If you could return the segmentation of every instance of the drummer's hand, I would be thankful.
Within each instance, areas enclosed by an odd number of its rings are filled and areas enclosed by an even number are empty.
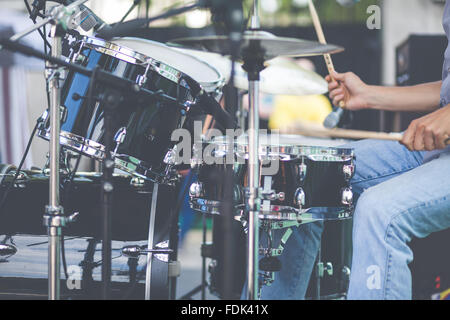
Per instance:
[[[368,87],[358,76],[351,72],[345,73],[341,73],[333,72],[332,77],[329,75],[325,78],[329,85],[329,95],[333,102],[334,106],[339,106],[340,101],[344,101],[345,105],[344,108],[350,110],[359,110],[369,108],[365,97]]]
[[[445,148],[450,135],[450,104],[440,109],[421,118],[412,121],[410,125],[404,134],[401,143],[405,145],[410,151],[421,151],[428,150],[428,151]]]

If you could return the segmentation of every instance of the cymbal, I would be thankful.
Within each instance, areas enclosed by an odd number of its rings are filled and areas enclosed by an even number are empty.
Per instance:
[[[319,74],[305,69],[296,64],[291,58],[283,57],[279,57],[265,62],[266,68],[260,73],[260,91],[265,94],[282,95],[304,95],[323,94],[328,91],[328,84]],[[190,55],[205,62],[215,68],[220,72],[227,82],[229,81],[231,72],[231,59],[216,53],[176,47],[173,48],[186,54]],[[235,73],[234,84],[236,88],[243,90],[248,90],[248,82],[247,73],[242,67],[241,63],[235,63]]]
[[[269,60],[279,56],[302,57],[315,56],[320,55],[337,53],[343,51],[343,48],[334,45],[326,44],[321,44],[317,42],[291,38],[278,37],[268,32],[262,31],[246,31],[243,35],[240,48],[239,57],[242,61],[245,53],[252,52],[265,60]],[[177,44],[196,49],[228,55],[230,54],[230,44],[228,36],[216,35],[214,36],[209,36],[181,38],[170,41],[171,44]]]

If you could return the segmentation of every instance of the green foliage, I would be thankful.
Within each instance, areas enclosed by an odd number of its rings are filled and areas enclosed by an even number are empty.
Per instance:
[[[314,0],[315,5],[322,23],[365,23],[368,17],[367,8],[371,5],[380,5],[380,0],[363,0],[351,7],[344,7],[340,5],[334,0]],[[303,25],[310,24],[311,22],[308,6],[300,7],[296,4],[294,0],[277,0],[279,7],[277,12],[269,14],[261,10],[261,16],[262,24],[267,26],[280,25]],[[246,0],[244,1],[247,13],[252,6],[253,0]],[[262,2],[266,0],[259,0]]]

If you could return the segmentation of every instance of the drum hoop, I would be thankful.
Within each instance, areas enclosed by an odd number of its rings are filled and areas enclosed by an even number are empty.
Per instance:
[[[152,171],[151,167],[144,162],[128,155],[117,155],[115,158],[115,167],[129,174],[154,182],[170,185],[174,182],[162,174]],[[66,131],[61,131],[60,136],[60,144],[63,146],[101,162],[105,159],[105,147],[97,142]],[[38,132],[38,136],[46,140],[50,140],[50,134],[49,130],[43,129]],[[132,158],[137,160],[135,161],[130,161],[126,158]]]
[[[287,144],[285,145],[260,145],[260,160],[274,160],[289,161],[306,157],[307,158],[313,161],[340,162],[346,162],[354,159],[354,149],[346,148],[296,145]],[[217,157],[222,157],[226,155],[230,152],[228,143],[220,142],[210,141],[212,142],[204,142],[204,143],[217,146],[214,150],[213,155]],[[248,144],[234,143],[233,148],[234,154],[242,159],[248,160],[249,150]]]
[[[326,214],[322,217],[320,214],[316,215],[310,212],[312,208],[308,208],[300,209],[289,206],[271,205],[269,210],[260,210],[260,219],[264,221],[297,221],[301,224],[317,221],[336,221],[352,219],[354,210],[353,206],[345,207],[332,207],[322,208],[335,214],[336,217],[331,218],[326,218]],[[200,198],[191,198],[189,202],[192,209],[203,214],[220,215],[221,201],[211,200]],[[243,214],[243,205],[237,205],[235,210],[239,212],[234,218],[239,221]]]
[[[137,52],[132,49],[109,42],[101,39],[85,36],[84,36],[81,42],[81,46],[85,46],[96,50],[100,52],[114,57],[127,62],[134,64],[143,65],[147,64],[148,57],[145,55]],[[125,56],[131,58],[129,59],[124,58]]]
[[[186,74],[171,66],[149,56],[137,52],[133,49],[100,39],[84,36],[81,45],[95,50],[99,52],[129,63],[146,67],[146,69],[142,75],[142,76],[146,77],[149,69],[155,72],[161,76],[177,84],[187,87],[187,83],[183,83],[182,79],[187,77],[192,78]]]
[[[143,40],[147,41],[153,45],[163,47],[168,49],[171,51],[176,52],[189,57],[206,66],[212,70],[216,73],[218,79],[214,81],[210,82],[200,82],[190,77],[195,81],[200,84],[200,85],[206,92],[210,93],[214,93],[218,94],[220,90],[226,83],[226,79],[224,75],[215,67],[209,63],[190,54],[185,53],[178,51],[171,47],[166,44],[157,42],[152,40],[136,38],[137,37],[121,37],[115,39],[120,40],[120,39],[127,40]],[[182,74],[187,75],[184,72],[167,64],[154,58],[146,56],[156,63],[161,63],[164,65],[168,66],[173,69],[176,70]]]

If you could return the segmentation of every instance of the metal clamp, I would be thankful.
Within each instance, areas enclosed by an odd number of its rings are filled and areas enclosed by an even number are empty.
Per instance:
[[[50,206],[46,206],[46,213],[44,216],[44,225],[48,227],[64,227],[69,224],[76,221],[77,217],[79,214],[79,212],[76,212],[71,215],[67,217],[63,215],[64,209],[60,206],[56,207]]]
[[[265,191],[261,189],[260,190],[260,196],[262,200],[277,201],[284,201],[285,199],[285,193],[283,192],[279,192],[278,194],[275,190]]]
[[[333,266],[331,262],[327,262],[324,266],[324,263],[323,262],[319,262],[317,265],[317,270],[316,268],[317,275],[321,278],[324,276],[325,272],[330,276],[334,275],[333,274]]]
[[[131,246],[126,246],[122,248],[122,254],[127,257],[132,258],[137,258],[141,255],[154,254],[169,254],[173,253],[173,250],[164,248],[150,249],[150,250],[137,245],[129,245]]]

